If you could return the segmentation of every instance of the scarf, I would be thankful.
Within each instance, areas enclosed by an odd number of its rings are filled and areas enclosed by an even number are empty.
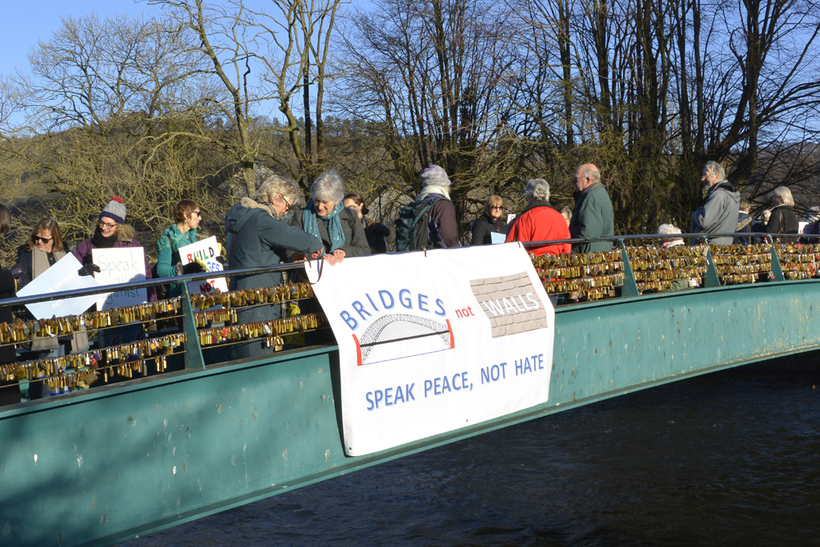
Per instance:
[[[270,204],[260,203],[252,199],[247,197],[243,197],[240,201],[240,205],[245,208],[250,209],[261,209],[275,219],[279,219],[279,215],[277,215],[274,209]]]
[[[523,216],[523,214],[533,209],[540,207],[549,207],[554,209],[548,201],[532,200],[528,204],[524,210],[523,210],[519,216]]]
[[[313,200],[311,200],[303,211],[302,222],[304,231],[317,237],[321,240],[321,236],[319,232],[318,221],[319,218],[327,222],[327,230],[330,241],[330,247],[328,251],[331,253],[344,245],[346,239],[343,231],[339,214],[344,208],[342,201],[338,202],[329,215],[321,217],[316,214]]]
[[[432,194],[439,194],[450,200],[449,191],[449,187],[437,186],[433,185],[429,185],[424,187],[420,194],[417,196],[416,200],[418,201],[422,200],[426,196]]]
[[[48,253],[41,251],[35,247],[31,250],[32,264],[31,275],[32,273],[32,280],[36,278],[48,269],[52,264],[49,258],[49,254],[51,254],[56,261],[63,257],[66,253],[63,251],[55,251]],[[59,339],[55,336],[48,336],[40,337],[34,336],[31,347],[32,351],[51,351],[59,348]]]
[[[103,236],[98,226],[97,227],[91,240],[92,244],[97,248],[112,248],[117,239],[116,233],[111,236],[107,237]]]
[[[32,256],[32,279],[36,278],[48,269],[52,265],[61,259],[66,253],[63,251],[55,251],[52,253],[46,253],[41,251],[35,247],[31,250]],[[50,259],[49,254],[53,259],[53,263]]]

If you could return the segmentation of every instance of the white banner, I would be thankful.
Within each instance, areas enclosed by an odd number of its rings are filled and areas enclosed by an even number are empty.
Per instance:
[[[324,265],[319,277],[315,260],[305,266],[338,342],[340,357],[341,401],[346,454],[353,456],[368,454],[482,422],[545,403],[549,395],[554,333],[554,310],[525,250],[518,243],[352,258],[334,266]]]
[[[142,247],[114,247],[110,248],[92,248],[92,262],[102,270],[94,274],[99,285],[106,285],[142,281],[146,280],[144,251]],[[141,304],[147,301],[147,289],[130,289],[118,292],[108,293],[98,296],[98,306],[100,310]]]
[[[198,258],[204,261],[211,272],[223,270],[222,264],[215,258],[219,255],[218,243],[216,237],[213,236],[179,248],[179,252],[182,265],[186,265],[194,261]],[[188,283],[188,289],[191,294],[206,294],[218,289],[223,292],[228,292],[227,282],[225,278],[218,278]]]
[[[73,254],[69,252],[60,260],[17,292],[17,296],[24,296],[41,295],[70,290],[96,287],[99,283],[91,276],[79,276],[77,272],[82,266]],[[40,319],[51,318],[55,316],[78,315],[84,312],[98,300],[98,294],[81,297],[50,301],[25,305],[35,318]]]

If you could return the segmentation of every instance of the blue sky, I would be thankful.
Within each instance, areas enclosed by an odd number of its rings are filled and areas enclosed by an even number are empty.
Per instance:
[[[143,3],[137,3],[127,0],[17,0],[4,3],[2,13],[3,23],[0,37],[0,74],[9,75],[17,68],[24,73],[28,72],[28,54],[38,41],[47,41],[61,25],[61,18],[67,16],[79,18],[95,13],[101,16],[120,14],[128,14],[153,13],[159,8]]]
[[[52,35],[61,25],[61,18],[67,16],[79,19],[94,13],[102,17],[119,14],[137,15],[141,13],[149,15],[159,12],[161,7],[150,5],[146,2],[135,2],[128,0],[15,0],[4,2],[2,13],[3,23],[0,35],[0,74],[9,75],[16,69],[28,74],[28,54],[39,41],[48,41]],[[359,6],[366,6],[370,4],[369,0],[352,0],[343,7],[344,10]],[[251,0],[252,3],[265,4],[265,0]]]

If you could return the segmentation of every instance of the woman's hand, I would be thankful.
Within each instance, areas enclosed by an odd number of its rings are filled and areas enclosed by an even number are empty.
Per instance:
[[[346,254],[344,250],[338,249],[330,253],[323,256],[326,261],[331,265],[335,265],[338,262],[342,262]]]

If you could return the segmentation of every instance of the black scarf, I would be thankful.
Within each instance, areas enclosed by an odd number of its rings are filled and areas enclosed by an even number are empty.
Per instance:
[[[521,213],[522,215],[532,209],[540,207],[549,207],[554,209],[548,201],[533,200],[529,202],[527,206]]]
[[[707,198],[712,193],[720,188],[721,188],[730,192],[737,192],[736,188],[728,181],[724,180],[710,188],[706,195]]]
[[[98,226],[97,227],[91,240],[92,244],[97,248],[112,248],[117,239],[116,233],[109,237],[103,236]]]

